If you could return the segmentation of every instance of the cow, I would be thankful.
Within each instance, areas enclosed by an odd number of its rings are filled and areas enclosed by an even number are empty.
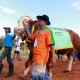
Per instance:
[[[26,30],[25,32],[25,28],[29,27],[29,29],[32,34],[37,30],[39,29],[38,21],[34,21],[28,16],[23,16],[25,17],[21,17],[18,22],[18,26],[16,28],[18,31],[18,35],[21,36],[22,40],[26,40],[26,42],[30,51],[30,54],[28,59],[25,64],[26,70],[25,70],[23,75],[27,75],[28,71],[29,71],[30,67],[32,64],[33,49],[33,43],[29,38],[27,35]],[[62,55],[66,54],[69,60],[67,68],[66,67],[65,72],[70,72],[72,68],[73,58],[74,51],[78,52],[77,53],[77,56],[80,61],[80,38],[78,34],[71,30],[67,29],[66,29],[70,36],[70,38],[72,42],[73,47],[71,48],[69,48],[57,50],[57,54],[62,54]],[[49,59],[47,65],[47,70],[51,77],[52,74],[51,71],[52,68],[50,62],[51,55],[50,54]]]

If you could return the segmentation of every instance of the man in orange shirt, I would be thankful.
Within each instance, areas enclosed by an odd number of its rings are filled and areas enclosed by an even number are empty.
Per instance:
[[[49,55],[50,55],[51,55],[52,59],[51,57],[51,62],[53,62],[54,64],[55,60],[54,56],[55,52],[55,48],[54,47],[55,43],[52,32],[47,26],[48,25],[50,25],[49,17],[47,15],[43,15],[41,16],[37,16],[37,18],[39,21],[39,27],[40,29],[36,31],[33,35],[30,34],[29,29],[26,29],[28,35],[30,39],[34,41],[34,46],[33,61],[34,64],[30,78],[30,80],[50,80],[50,76],[46,73],[46,65],[48,61],[49,57]],[[49,52],[50,49],[51,53],[52,54],[49,54]]]

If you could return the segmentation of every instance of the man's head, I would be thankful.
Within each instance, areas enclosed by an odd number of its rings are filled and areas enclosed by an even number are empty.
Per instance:
[[[11,28],[9,27],[4,27],[3,30],[4,28],[6,33],[10,33],[11,32]]]
[[[37,16],[37,18],[42,26],[45,25],[50,25],[51,24],[49,20],[49,17],[47,15],[43,15],[41,16]]]

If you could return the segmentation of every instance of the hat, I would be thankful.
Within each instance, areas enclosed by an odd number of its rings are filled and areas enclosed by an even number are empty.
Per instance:
[[[47,15],[43,15],[41,16],[37,16],[38,21],[39,20],[42,20],[46,22],[46,25],[50,25],[51,24],[49,20],[49,17]]]
[[[7,29],[11,30],[11,28],[9,27],[5,27],[2,29]]]

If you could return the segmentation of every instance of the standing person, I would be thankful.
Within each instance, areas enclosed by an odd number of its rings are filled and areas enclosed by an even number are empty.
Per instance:
[[[11,28],[9,27],[4,27],[5,31],[5,37],[3,41],[4,50],[3,51],[0,57],[0,74],[2,71],[3,66],[2,62],[5,57],[7,57],[7,61],[9,65],[9,71],[7,75],[4,76],[7,77],[8,77],[13,75],[14,67],[13,62],[12,64],[11,54],[12,48],[13,40],[15,36],[15,34],[13,33],[11,33]]]
[[[17,40],[15,44],[14,45],[16,48],[14,52],[13,59],[11,60],[14,60],[15,56],[19,62],[20,60],[21,62],[20,50],[20,46],[21,42],[19,38],[17,38]]]
[[[24,52],[24,42],[21,42],[20,46],[20,50],[21,48]]]
[[[48,73],[47,75],[46,69],[46,65],[48,61],[49,57],[50,54],[51,56],[51,62],[54,63],[55,63],[55,57],[54,59],[55,49],[54,47],[55,43],[54,38],[53,38],[51,30],[49,29],[47,25],[50,25],[49,17],[47,15],[43,15],[41,16],[37,16],[37,18],[39,22],[39,27],[40,29],[36,31],[32,36],[31,33],[30,34],[28,27],[26,30],[29,37],[33,42],[34,40],[34,46],[33,61],[33,65],[34,63],[30,78],[30,80],[50,80],[50,77]],[[51,52],[49,55],[49,48]]]

